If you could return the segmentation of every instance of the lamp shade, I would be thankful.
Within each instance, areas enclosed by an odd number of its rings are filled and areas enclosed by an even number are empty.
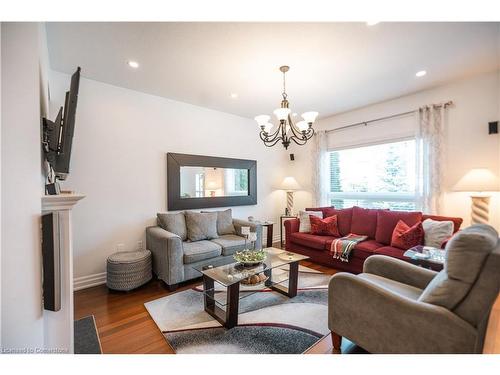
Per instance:
[[[500,179],[492,172],[488,169],[484,168],[478,168],[476,169],[472,169],[467,173],[457,182],[453,188],[454,191],[477,192],[481,192],[500,191]]]
[[[264,126],[269,122],[270,118],[270,116],[266,115],[259,115],[254,118],[256,122],[257,122],[259,126]]]
[[[288,176],[290,177],[285,177],[279,188],[283,190],[290,191],[298,190],[301,188],[300,186],[294,177],[292,177]]]

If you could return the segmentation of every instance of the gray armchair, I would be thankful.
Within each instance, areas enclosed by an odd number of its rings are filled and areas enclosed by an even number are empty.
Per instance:
[[[345,273],[334,274],[329,284],[329,308],[328,321],[334,347],[340,351],[342,335],[371,353],[481,353],[490,310],[500,290],[500,241],[497,233],[490,225],[476,225],[465,229],[454,236],[446,246],[446,257],[444,269],[439,273],[419,267],[397,259],[380,255],[371,256],[365,261],[363,273],[356,275]]]
[[[245,238],[241,236],[241,227],[245,226],[250,227],[250,232],[257,232],[256,248],[262,248],[262,225],[238,219],[232,220],[236,233],[232,234],[219,235],[219,237],[209,240],[194,241],[194,242],[183,240],[180,236],[164,229],[159,225],[146,228],[146,246],[152,252],[153,264],[153,273],[160,279],[166,283],[170,290],[176,290],[178,283],[202,276],[196,269],[203,265],[221,261],[226,258],[231,258],[235,252],[244,249],[245,243]]]

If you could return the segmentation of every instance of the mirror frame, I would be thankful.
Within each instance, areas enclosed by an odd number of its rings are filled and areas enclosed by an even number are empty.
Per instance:
[[[227,158],[206,156],[174,153],[167,153],[167,210],[173,210],[196,209],[234,206],[253,205],[257,205],[257,162],[253,160]],[[218,197],[180,198],[180,166],[208,167],[221,168],[244,169],[249,170],[249,194],[245,196],[234,196]]]

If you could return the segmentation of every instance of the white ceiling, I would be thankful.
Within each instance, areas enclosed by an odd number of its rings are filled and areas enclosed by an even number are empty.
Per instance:
[[[381,23],[370,27],[363,23],[47,23],[47,31],[51,69],[72,74],[77,65],[82,67],[82,75],[88,78],[131,89],[251,118],[259,114],[270,114],[280,104],[282,87],[282,76],[278,69],[280,65],[290,65],[291,69],[287,75],[287,90],[293,112],[316,110],[322,117],[429,88],[453,80],[499,68],[499,23]],[[127,60],[137,60],[141,66],[135,71],[126,64]],[[424,78],[415,78],[415,72],[425,69],[428,73]],[[231,99],[230,93],[238,93],[238,99]]]

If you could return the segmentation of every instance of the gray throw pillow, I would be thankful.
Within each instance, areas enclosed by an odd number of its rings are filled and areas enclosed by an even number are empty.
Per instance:
[[[237,233],[236,232],[233,223],[232,213],[232,209],[226,209],[228,210],[220,211],[215,211],[217,214],[217,229],[218,235],[233,234]],[[209,213],[213,211],[211,211],[202,211],[202,213]]]
[[[184,212],[179,212],[175,213],[157,213],[157,222],[159,226],[169,232],[173,233],[177,235],[184,241],[187,239],[187,233],[185,217]]]
[[[217,212],[211,212],[201,213],[187,211],[185,213],[187,232],[187,238],[191,241],[198,241],[208,239],[218,238],[217,229]]]
[[[487,257],[496,246],[498,239],[498,234],[494,228],[488,225],[478,224],[480,225],[474,225],[456,233],[447,244],[446,248],[444,269],[429,283],[419,298],[419,301],[433,304],[445,307],[451,310],[456,307],[461,300],[466,296],[478,277],[480,272]]]

